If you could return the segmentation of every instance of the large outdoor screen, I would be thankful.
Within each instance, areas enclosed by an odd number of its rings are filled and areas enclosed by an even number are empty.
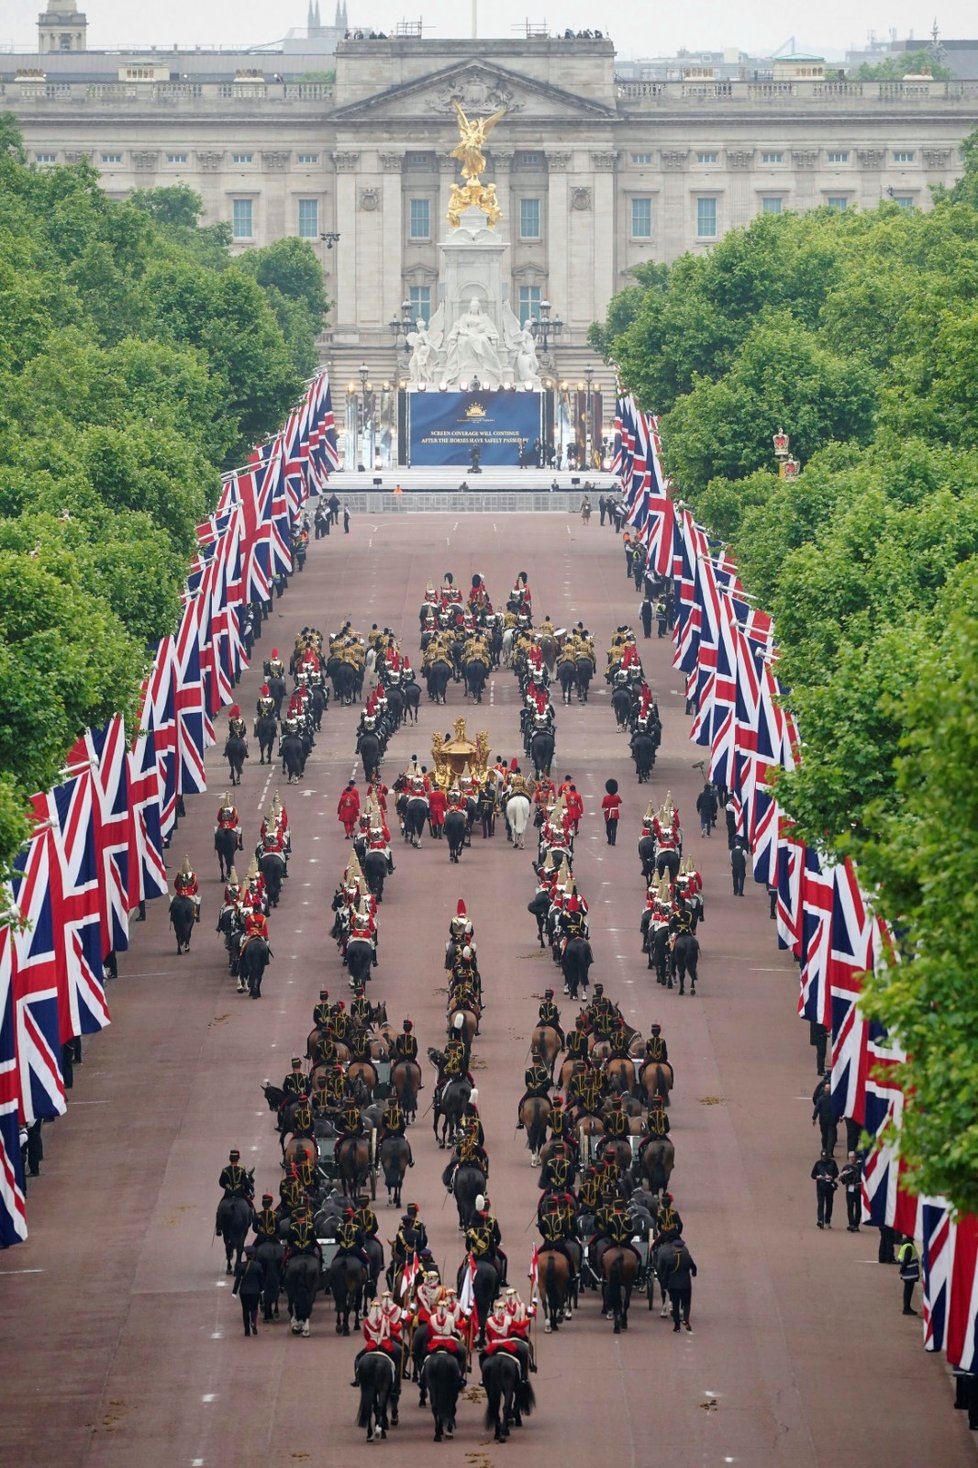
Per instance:
[[[521,450],[528,453],[541,438],[541,393],[527,391],[487,390],[469,392],[435,391],[408,393],[410,460],[412,465],[456,465],[466,469],[470,466],[473,447],[478,445],[480,466],[519,465]]]

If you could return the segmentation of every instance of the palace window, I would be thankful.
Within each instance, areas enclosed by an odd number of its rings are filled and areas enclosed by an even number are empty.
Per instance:
[[[653,156],[651,153],[631,153],[630,160],[633,165],[647,166],[652,164]]]
[[[524,198],[520,200],[519,229],[520,238],[526,240],[535,240],[540,238],[540,200],[536,198]]]
[[[319,237],[319,199],[298,199],[298,234],[300,238],[313,240]]]
[[[100,154],[100,160],[103,165],[121,164],[123,160],[123,154],[112,152],[106,153],[105,152]]]
[[[844,195],[829,195],[826,200],[826,204],[830,209],[841,212],[845,210],[848,206],[848,197]]]
[[[915,158],[915,152],[912,150],[894,150],[892,156],[893,162],[903,164],[912,163]]]
[[[411,198],[410,204],[409,237],[413,240],[428,240],[430,236],[430,202],[428,198]]]
[[[253,153],[233,153],[231,155],[231,163],[237,165],[247,165],[252,163],[254,157]]]
[[[696,236],[700,239],[712,239],[717,237],[717,199],[713,197],[699,197],[696,201]]]
[[[232,234],[234,239],[239,240],[253,239],[253,201],[249,199],[233,199],[232,204]]]
[[[50,152],[39,152],[35,154],[35,162],[40,165],[50,165],[56,163],[57,157],[56,153]]]
[[[899,195],[893,194],[892,201],[900,207],[907,210],[913,209],[915,205],[915,201],[912,195]]]
[[[783,198],[780,196],[766,196],[762,198],[762,212],[766,214],[780,214],[783,210]]]
[[[518,308],[518,315],[520,326],[524,327],[529,319],[539,320],[540,316],[541,288],[537,286],[520,285],[519,289]]]
[[[650,239],[652,235],[652,198],[633,197],[631,201],[631,235],[633,239]]]
[[[311,166],[319,164],[320,156],[318,153],[299,153],[297,156],[297,161],[299,165]]]
[[[702,151],[696,153],[696,160],[698,164],[705,165],[714,165],[719,163],[719,156],[718,152],[710,151]]]
[[[848,150],[841,150],[837,151],[833,150],[827,152],[827,163],[834,165],[839,165],[848,164],[849,160],[849,154]]]
[[[761,161],[762,165],[779,165],[784,163],[785,159],[785,155],[783,151],[762,151],[761,156]]]
[[[414,323],[420,318],[427,326],[431,316],[431,287],[427,285],[421,286],[410,286],[409,291],[409,297],[411,305],[411,319]]]
[[[186,165],[189,160],[189,155],[184,152],[170,152],[165,155],[166,164],[171,165]]]

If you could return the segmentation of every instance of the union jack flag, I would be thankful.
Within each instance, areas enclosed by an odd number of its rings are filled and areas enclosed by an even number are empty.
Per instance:
[[[88,730],[72,749],[68,758],[69,768],[88,761],[96,775],[97,837],[100,856],[100,913],[105,951],[125,951],[128,947],[130,828],[129,762],[127,757],[125,727],[121,717],[114,717],[99,731]]]
[[[27,1238],[26,1208],[23,1187],[22,1155],[19,1137],[20,1085],[16,1049],[12,967],[13,939],[10,927],[2,925],[0,929],[0,1248],[9,1247]],[[1,917],[8,916],[12,898],[9,888],[4,888],[0,893],[6,911]]]
[[[176,719],[176,655],[174,639],[169,636],[162,639],[158,645],[149,680],[144,713],[147,720],[146,726],[153,736],[153,748],[157,762],[159,791],[160,833],[165,840],[175,823],[177,798],[179,793],[177,724]]]
[[[922,1252],[921,1257],[924,1341],[924,1349],[930,1351],[942,1351],[946,1343],[956,1229],[946,1200],[923,1198],[921,1205]]]
[[[832,943],[832,924],[836,866],[810,847],[804,847],[800,892],[801,914],[801,944],[798,956],[801,964],[798,1014],[830,1029],[831,1013],[828,977],[829,959]]]
[[[948,1361],[968,1373],[978,1373],[978,1262],[978,1219],[973,1215],[964,1215],[956,1222],[955,1229],[946,1328],[946,1349]]]
[[[111,1022],[103,986],[103,944],[99,887],[100,865],[98,842],[96,780],[89,767],[75,777],[58,786],[44,798],[52,829],[51,857],[49,872],[60,954],[66,968],[70,1031],[73,1036],[96,1032]]]
[[[161,827],[161,784],[148,684],[144,686],[139,728],[128,756],[128,788],[129,810],[128,837],[128,906],[131,911],[142,902],[167,893],[167,880],[163,855],[163,841]]]
[[[15,874],[11,883],[13,906],[26,926],[13,936],[12,969],[16,1048],[19,1076],[19,1095],[22,1119],[28,1123],[65,1113],[66,1105],[61,1063],[61,1044],[71,1038],[66,972],[58,947],[57,922],[53,906],[50,871],[52,841],[49,824],[41,815],[41,823],[27,847],[14,860]]]
[[[203,598],[197,595],[184,609],[175,644],[174,704],[176,720],[177,785],[179,795],[201,793],[206,789],[204,758],[206,749],[213,740],[213,732],[205,706],[205,694],[201,669],[200,632]]]

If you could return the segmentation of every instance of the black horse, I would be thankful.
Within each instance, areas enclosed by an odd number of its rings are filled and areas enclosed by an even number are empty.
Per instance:
[[[578,697],[580,702],[588,703],[589,686],[595,670],[594,661],[589,657],[578,657],[577,662],[577,675]]]
[[[463,667],[466,694],[472,696],[477,703],[481,703],[488,672],[488,666],[479,659],[470,659]]]
[[[378,1158],[388,1193],[388,1206],[401,1207],[401,1192],[406,1171],[411,1162],[410,1146],[405,1137],[399,1136],[388,1136],[381,1142]]]
[[[178,955],[189,952],[191,937],[195,920],[195,906],[191,898],[177,894],[171,901],[169,909],[169,920],[175,931]]]
[[[561,687],[564,705],[569,705],[571,701],[571,695],[577,679],[576,662],[569,657],[558,664],[557,675]]]
[[[426,1357],[424,1368],[424,1379],[434,1421],[434,1441],[451,1440],[454,1436],[458,1398],[463,1384],[462,1369],[457,1354],[447,1350],[439,1350]]]
[[[296,1254],[289,1259],[285,1267],[285,1287],[289,1305],[293,1333],[309,1336],[309,1322],[320,1280],[320,1268],[318,1258],[310,1254]]]
[[[410,840],[413,846],[420,849],[421,841],[428,815],[428,802],[422,797],[409,797],[405,805],[404,820],[404,830],[405,838]]]
[[[359,1329],[367,1275],[367,1265],[357,1255],[343,1254],[334,1258],[327,1276],[328,1286],[333,1296],[336,1312],[336,1334],[350,1336],[350,1314],[354,1315],[354,1328]]]
[[[278,1240],[265,1238],[256,1245],[256,1256],[262,1266],[264,1278],[262,1293],[263,1319],[267,1322],[279,1315],[279,1301],[282,1285],[282,1269],[284,1254],[284,1246]]]
[[[553,733],[545,728],[537,731],[531,736],[529,752],[534,765],[535,775],[538,780],[542,776],[549,777],[554,754],[555,742]]]
[[[388,864],[385,852],[378,850],[367,850],[363,855],[361,865],[371,894],[377,898],[378,903],[383,901],[383,893],[385,881],[388,871]]]
[[[226,881],[234,864],[235,854],[239,848],[238,837],[235,830],[220,826],[216,831],[214,837],[214,846],[218,855],[220,880]]]
[[[433,1108],[434,1117],[433,1128],[440,1147],[444,1148],[449,1141],[453,1141],[458,1132],[462,1117],[468,1105],[472,1087],[467,1079],[458,1079],[447,1082]],[[439,1139],[439,1121],[443,1122],[442,1132]]]
[[[396,1405],[389,1420],[388,1409],[394,1395],[396,1366],[390,1355],[382,1350],[367,1352],[360,1360],[357,1370],[357,1379],[360,1389],[360,1403],[357,1421],[358,1426],[366,1429],[366,1439],[368,1443],[386,1439],[388,1427],[396,1422]]]
[[[420,701],[420,686],[413,680],[402,685],[402,692],[404,704],[404,718],[416,724],[418,720]]]
[[[650,777],[655,758],[655,744],[651,735],[643,732],[637,732],[632,735],[630,743],[631,753],[635,766],[637,777],[639,783],[647,783]]]
[[[296,783],[302,778],[305,760],[305,747],[301,738],[298,734],[290,733],[282,736],[279,750],[282,760],[282,772],[287,778],[289,784]]]
[[[259,861],[259,869],[265,882],[265,889],[269,904],[272,908],[277,907],[281,896],[282,883],[286,874],[286,865],[283,857],[279,852],[272,850],[263,853]]]
[[[475,1199],[485,1191],[486,1179],[484,1171],[474,1164],[463,1163],[456,1168],[452,1182],[452,1190],[458,1213],[460,1230],[467,1228],[475,1221],[476,1214]]]
[[[448,845],[451,863],[459,863],[468,827],[466,814],[458,810],[449,810],[446,814],[444,823],[445,835]]]
[[[504,1442],[509,1438],[510,1426],[522,1426],[522,1417],[531,1415],[535,1402],[532,1385],[522,1382],[520,1363],[515,1357],[504,1351],[482,1358],[482,1382],[487,1398],[485,1424],[487,1429],[494,1429],[495,1441]]]
[[[248,1200],[239,1196],[224,1197],[218,1205],[216,1218],[217,1228],[223,1240],[226,1253],[226,1272],[229,1276],[234,1272],[232,1264],[232,1253],[235,1257],[234,1262],[235,1267],[241,1263],[245,1240],[253,1219],[253,1209]]]
[[[370,977],[373,964],[374,951],[372,943],[366,939],[352,939],[347,943],[346,960],[352,984],[365,984]]]
[[[631,713],[633,703],[631,691],[627,687],[619,686],[613,690],[611,700],[616,719],[618,730],[622,731],[627,727]]]
[[[265,714],[255,721],[255,734],[258,739],[262,765],[273,762],[274,754],[274,745],[278,729],[277,720],[273,714]]]
[[[448,684],[454,674],[451,664],[444,659],[437,659],[424,669],[422,675],[426,681],[429,699],[436,703],[445,704]]]
[[[571,937],[567,942],[561,958],[561,966],[565,984],[573,1000],[578,998],[579,989],[586,991],[590,966],[594,958],[589,940],[583,937]]]
[[[233,786],[240,785],[244,761],[248,758],[248,749],[246,740],[238,735],[229,735],[225,743],[224,755],[229,764],[230,780]]]
[[[247,991],[252,999],[261,998],[261,985],[265,970],[272,956],[270,947],[266,940],[258,936],[254,936],[245,944],[238,961],[238,992]]]
[[[360,735],[358,748],[363,765],[365,782],[371,783],[378,778],[380,761],[382,752],[381,742],[375,731],[366,730]]]
[[[267,678],[267,684],[269,695],[272,699],[274,704],[273,711],[274,717],[278,720],[281,715],[281,709],[286,693],[286,682],[283,676],[274,675]]]

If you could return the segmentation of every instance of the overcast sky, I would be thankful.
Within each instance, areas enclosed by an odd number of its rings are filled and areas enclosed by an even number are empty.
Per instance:
[[[978,34],[978,12],[972,0],[929,0],[926,8],[905,0],[824,0],[815,8],[801,0],[756,0],[736,6],[716,0],[701,0],[693,6],[662,6],[647,0],[617,0],[613,7],[595,0],[478,0],[479,35],[508,37],[522,30],[526,19],[549,23],[551,32],[598,27],[611,35],[621,56],[672,55],[678,48],[720,50],[729,46],[760,54],[789,49],[839,55],[851,45],[863,45],[870,29],[883,38],[893,26],[901,40],[910,34],[927,39],[936,9],[941,34],[952,39]],[[204,0],[168,0],[164,6],[133,6],[130,0],[78,0],[88,17],[90,46],[97,49],[126,45],[170,46],[259,44],[274,41],[290,28],[305,26],[307,0]],[[422,18],[429,34],[439,39],[470,35],[471,0],[347,0],[350,24],[392,31],[401,18]],[[36,16],[47,0],[0,0],[0,47],[26,50],[36,47]],[[335,0],[319,0],[323,21],[335,14]]]

